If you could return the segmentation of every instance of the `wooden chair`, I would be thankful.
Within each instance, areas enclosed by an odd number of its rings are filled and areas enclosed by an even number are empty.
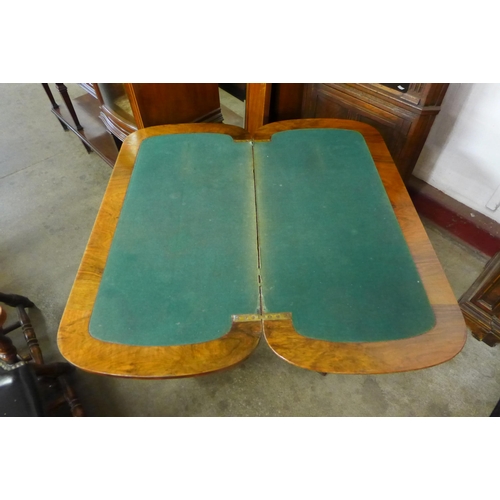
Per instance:
[[[0,416],[51,416],[64,402],[69,406],[72,416],[84,416],[83,408],[76,396],[66,377],[75,368],[67,362],[57,362],[45,364],[37,338],[26,309],[36,306],[27,298],[19,295],[0,293],[0,302],[16,308],[18,313],[18,321],[8,326],[4,327],[7,317],[6,311],[0,305]],[[22,329],[29,351],[27,356],[19,355],[16,347],[7,335],[18,328]]]

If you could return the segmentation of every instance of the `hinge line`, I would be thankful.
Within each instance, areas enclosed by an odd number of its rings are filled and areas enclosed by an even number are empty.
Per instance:
[[[261,317],[264,313],[263,309],[262,285],[261,264],[261,255],[260,240],[258,218],[257,190],[256,179],[255,159],[254,148],[254,141],[251,141],[252,153],[252,171],[253,175],[254,197],[255,213],[256,233],[257,255],[257,267],[258,265],[257,273],[258,283],[259,305],[259,313]]]

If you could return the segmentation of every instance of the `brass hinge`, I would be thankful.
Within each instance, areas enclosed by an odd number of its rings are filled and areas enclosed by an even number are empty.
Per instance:
[[[241,322],[258,321],[265,320],[263,321],[282,320],[292,320],[292,313],[286,312],[284,313],[276,313],[254,314],[244,314],[232,315],[232,322]]]

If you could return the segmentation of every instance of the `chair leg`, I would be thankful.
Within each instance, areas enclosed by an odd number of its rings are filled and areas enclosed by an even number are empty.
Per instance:
[[[64,396],[72,414],[75,417],[81,417],[86,416],[84,412],[83,407],[70,384],[69,384],[65,375],[62,375],[57,379],[63,392]]]
[[[50,378],[55,380],[63,394],[51,407],[53,409],[64,403],[67,403],[73,416],[85,416],[83,408],[73,389],[67,380],[66,375],[74,371],[74,366],[64,362],[56,362],[45,365],[37,364],[33,365],[37,377]]]
[[[62,396],[51,405],[50,409],[54,409],[62,404],[66,403],[74,417],[81,417],[85,416],[83,407],[67,379],[66,375],[74,370],[74,367],[68,363],[58,363],[60,362],[47,365],[34,365],[35,373],[38,377],[54,379],[53,380],[57,383],[62,394]]]
[[[42,352],[39,345],[35,332],[31,324],[31,321],[23,306],[20,305],[17,307],[19,320],[21,324],[22,330],[31,355],[35,363],[43,365],[44,363]]]
[[[12,294],[4,294],[0,293],[0,301],[17,308],[19,320],[15,327],[21,327],[31,355],[32,365],[37,377],[54,379],[62,392],[64,396],[60,400],[61,403],[67,403],[73,416],[85,416],[82,405],[78,399],[75,392],[65,376],[74,371],[74,366],[65,362],[57,362],[45,364],[40,346],[30,319],[24,307],[34,307],[33,303],[25,297]],[[0,351],[0,359],[9,364],[15,364],[18,360],[17,349],[13,344],[11,339],[4,334],[8,331],[2,329],[2,325],[6,318],[5,312],[0,306]],[[9,327],[9,332],[16,328]]]

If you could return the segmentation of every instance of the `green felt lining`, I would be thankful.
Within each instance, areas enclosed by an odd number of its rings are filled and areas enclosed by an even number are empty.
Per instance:
[[[233,141],[229,135],[200,133],[158,136],[146,139],[141,145],[122,209],[90,321],[90,335],[104,341],[131,345],[154,346],[191,344],[217,339],[231,329],[231,315],[257,312],[258,302],[256,229],[251,144]]]
[[[256,313],[259,305],[256,220],[254,189],[257,197],[263,299],[266,312],[292,312],[295,329],[305,337],[341,342],[368,342],[408,338],[428,331],[435,323],[434,315],[401,231],[362,135],[352,130],[307,129],[276,133],[270,142],[234,142],[230,136],[219,134],[184,134],[153,137],[143,141],[138,154],[93,310],[89,329],[92,336],[104,341],[131,345],[154,346],[193,344],[216,339],[228,332],[231,326],[231,315]],[[251,167],[255,160],[256,188]]]
[[[292,312],[294,326],[301,335],[316,339],[343,342],[360,342],[383,341],[412,337],[428,331],[435,324],[435,318],[419,276],[363,136],[355,131],[331,129],[307,129],[281,132],[273,135],[271,142],[256,143],[254,147],[263,298],[266,312]]]

